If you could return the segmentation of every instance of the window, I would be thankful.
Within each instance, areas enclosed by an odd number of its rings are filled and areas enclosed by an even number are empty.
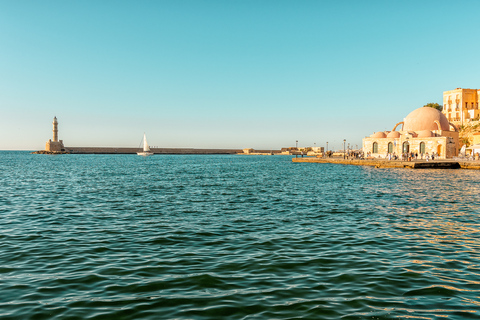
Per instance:
[[[376,142],[373,143],[372,153],[378,153],[378,143]]]
[[[420,144],[420,154],[424,154],[425,152],[425,144],[426,143],[422,142]]]
[[[391,143],[388,143],[388,153],[393,153],[393,143],[389,142]]]

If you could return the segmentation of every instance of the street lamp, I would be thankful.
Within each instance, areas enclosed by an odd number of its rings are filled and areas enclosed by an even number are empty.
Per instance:
[[[346,157],[345,150],[346,152],[345,148],[345,145],[346,139],[343,140],[344,144],[344,160]]]

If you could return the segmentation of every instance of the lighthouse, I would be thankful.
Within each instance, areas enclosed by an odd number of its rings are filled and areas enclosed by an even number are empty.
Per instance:
[[[56,116],[55,116],[53,120],[53,142],[51,138],[46,143],[46,145],[45,150],[49,152],[60,152],[65,151],[63,143],[63,140],[58,140],[58,122]]]
[[[55,116],[53,120],[53,142],[58,142],[58,122],[56,116]]]

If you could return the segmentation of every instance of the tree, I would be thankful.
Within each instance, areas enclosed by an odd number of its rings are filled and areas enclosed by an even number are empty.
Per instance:
[[[423,106],[425,107],[429,107],[437,109],[437,110],[441,111],[443,110],[443,106],[438,104],[439,103],[429,103]]]

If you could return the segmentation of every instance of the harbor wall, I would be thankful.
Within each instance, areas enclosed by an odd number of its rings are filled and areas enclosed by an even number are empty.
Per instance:
[[[64,151],[60,152],[43,150],[32,152],[38,154],[59,154],[63,153],[76,154],[135,154],[138,152],[143,151],[139,148],[113,147],[65,147]],[[151,148],[151,152],[155,154],[203,154],[207,155],[222,154],[245,154],[241,149],[207,149],[185,148]],[[255,153],[251,153],[246,155],[262,155],[281,154],[281,150],[255,150]]]
[[[306,158],[292,158],[292,162],[299,163],[328,163],[349,165],[370,166],[378,168],[400,168],[423,169],[460,169],[458,168],[467,169],[480,169],[480,162],[470,161],[451,161],[447,160],[431,161],[418,160],[414,161],[404,161],[384,160],[380,159],[372,160],[348,159],[332,159],[310,158],[304,157]]]
[[[206,149],[184,148],[151,148],[151,152],[155,154],[236,154],[243,151],[239,149]],[[72,154],[135,154],[141,151],[139,148],[126,148],[122,147],[118,148],[112,147],[65,147],[66,151]]]

